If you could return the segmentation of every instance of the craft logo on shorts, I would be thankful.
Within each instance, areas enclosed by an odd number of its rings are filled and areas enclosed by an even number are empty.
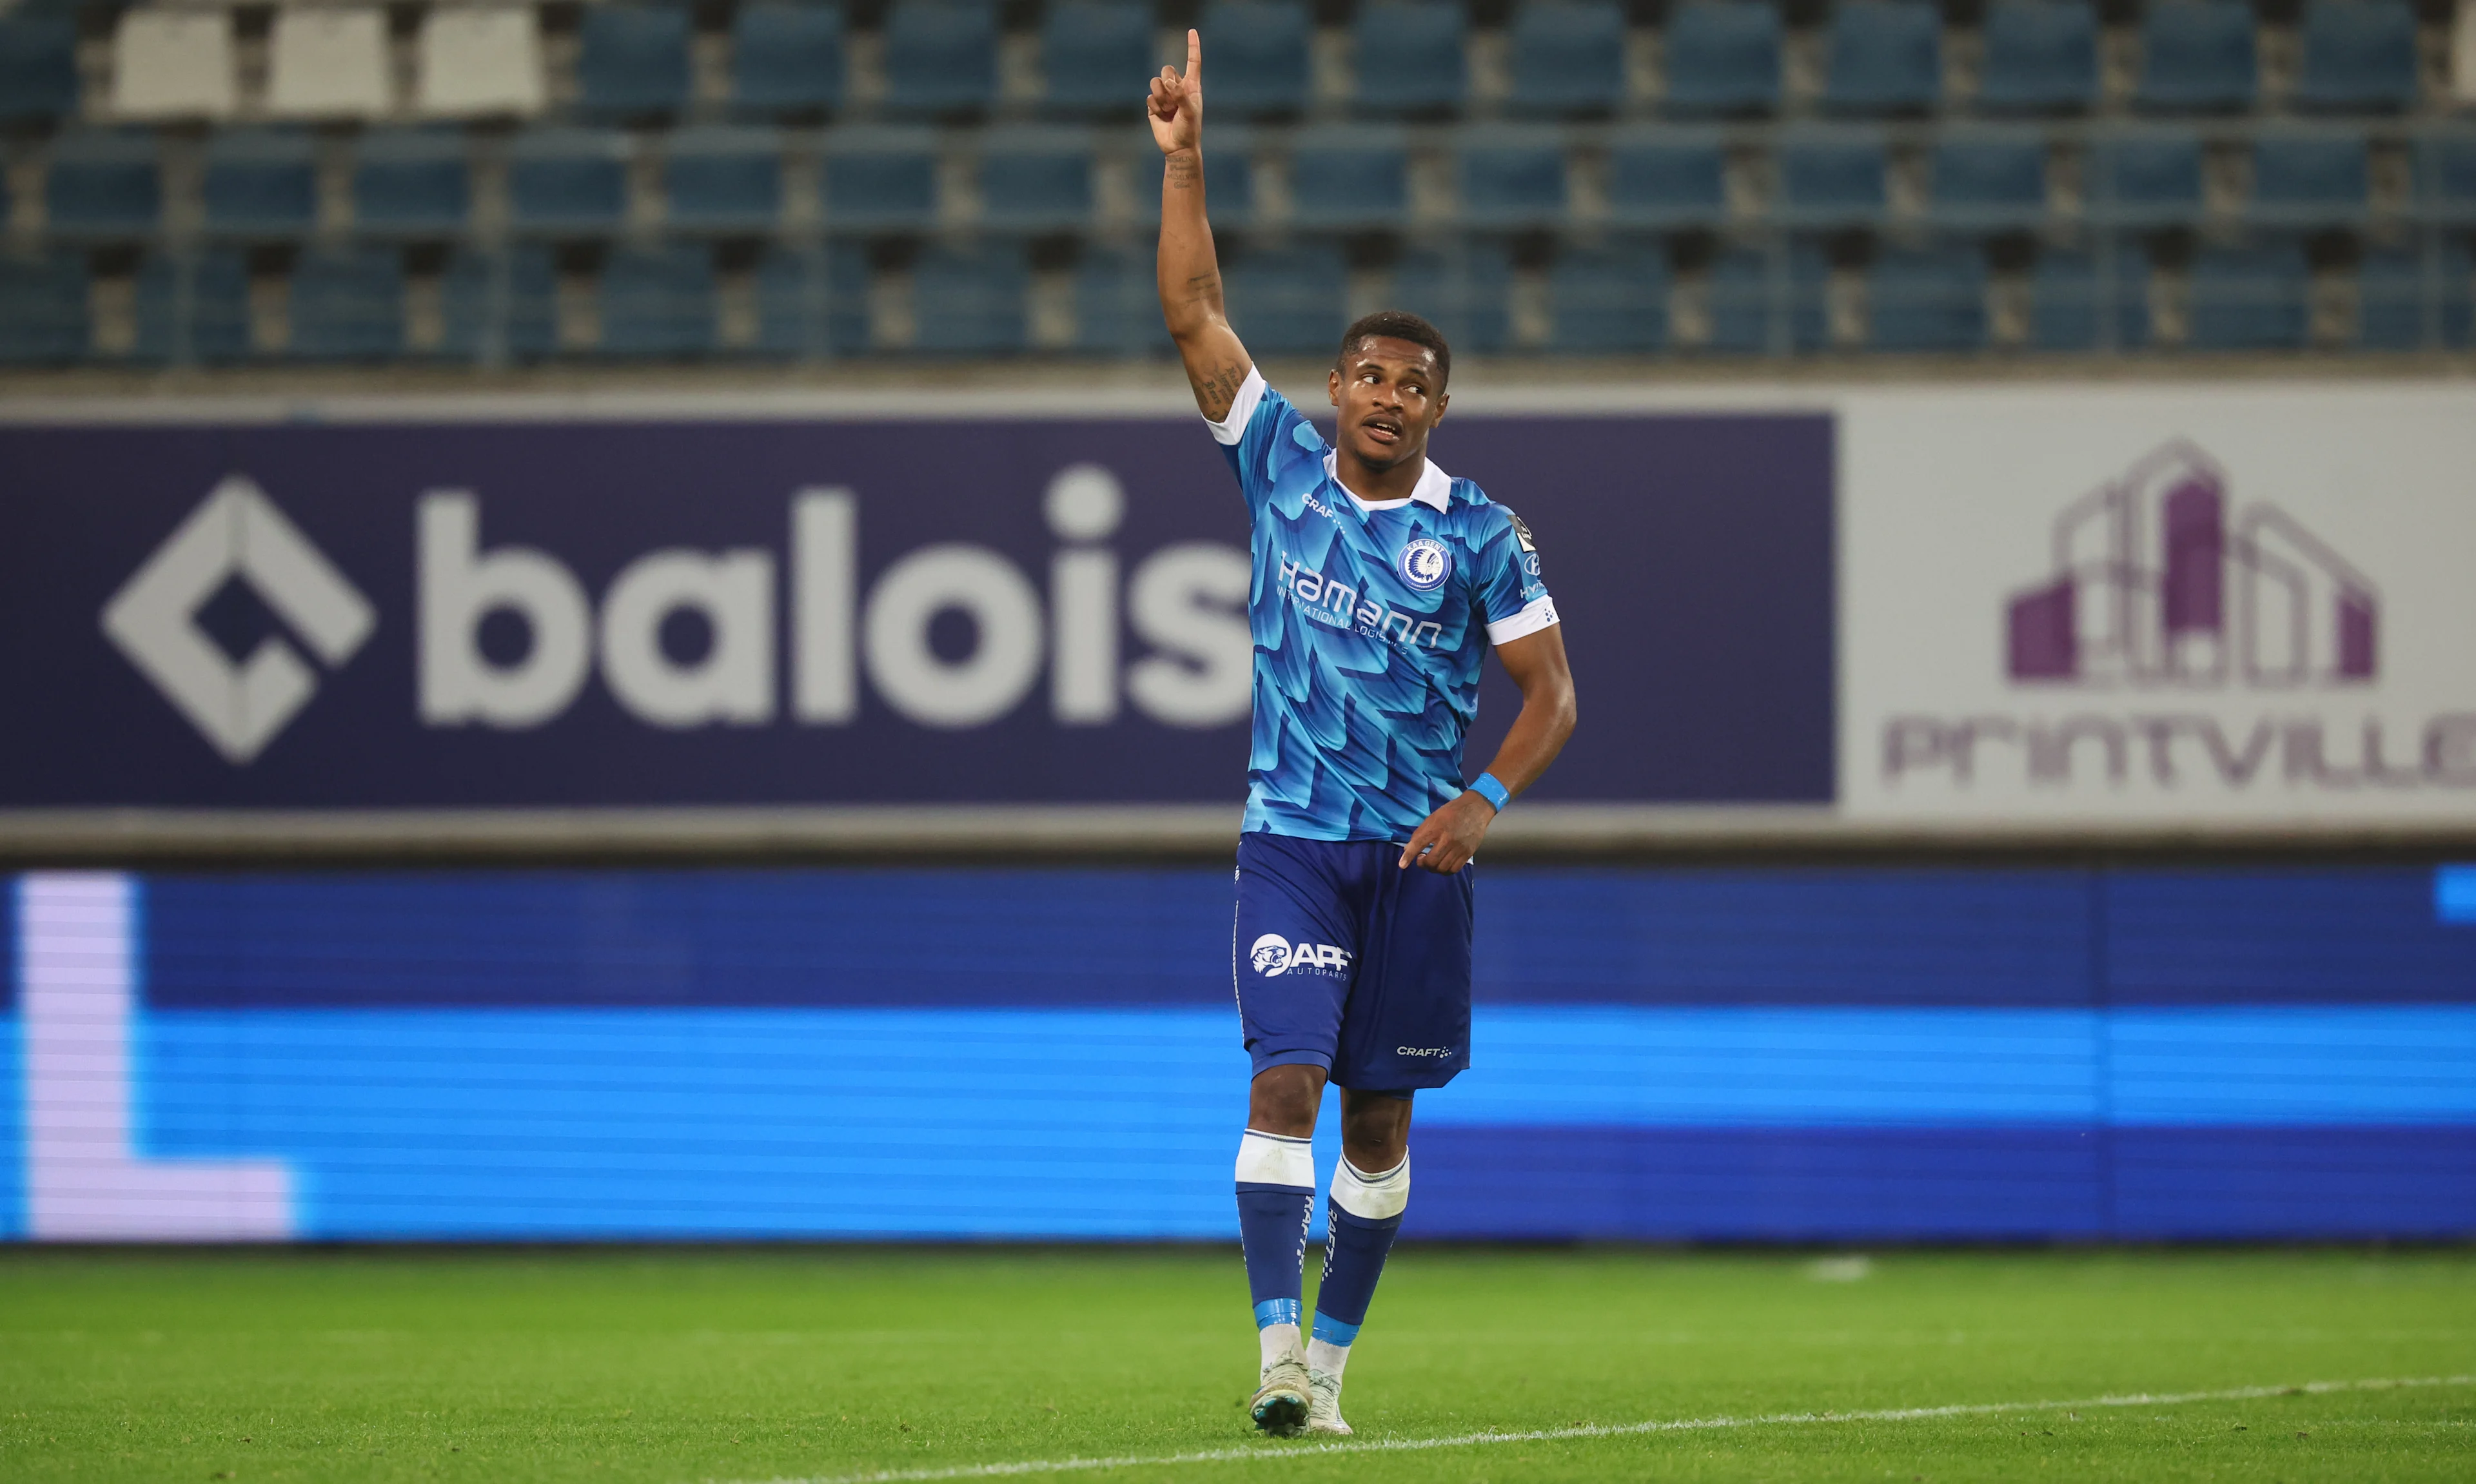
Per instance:
[[[1431,591],[1443,584],[1450,572],[1451,558],[1448,550],[1438,540],[1424,536],[1415,538],[1405,545],[1399,556],[1398,565],[1400,576],[1412,588],[1423,592]]]
[[[1332,945],[1320,945],[1301,942],[1295,945],[1276,934],[1265,933],[1253,942],[1250,952],[1250,961],[1258,974],[1268,977],[1280,976],[1293,970],[1335,974],[1348,970],[1352,955]]]

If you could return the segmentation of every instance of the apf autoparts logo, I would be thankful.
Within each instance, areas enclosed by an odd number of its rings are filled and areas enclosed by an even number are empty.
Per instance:
[[[345,663],[365,642],[377,623],[373,607],[249,478],[236,474],[224,479],[108,603],[101,628],[121,652],[230,762],[243,765],[257,756],[315,694],[316,672],[285,638],[268,635],[238,664],[198,625],[199,611],[231,581],[244,582],[330,669]]]
[[[2372,582],[2286,512],[2264,502],[2233,507],[2224,471],[2196,447],[2177,441],[2065,507],[2053,523],[2053,572],[2043,583],[2010,598],[2007,615],[2006,668],[2013,682],[2200,688],[2240,684],[2255,688],[2370,682],[2377,672],[2379,601]]]
[[[1294,945],[1278,934],[1265,933],[1253,941],[1248,958],[1256,973],[1267,977],[1277,977],[1292,971],[1336,973],[1347,970],[1352,956],[1336,946],[1300,942]]]

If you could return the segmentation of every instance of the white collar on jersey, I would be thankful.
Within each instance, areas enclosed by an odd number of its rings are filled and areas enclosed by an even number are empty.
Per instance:
[[[1425,463],[1419,481],[1408,500],[1416,500],[1442,513],[1449,511],[1451,478],[1430,458]],[[1360,499],[1339,481],[1337,473],[1337,451],[1328,448],[1323,463],[1325,473],[1362,511],[1397,508],[1407,500],[1370,502]]]

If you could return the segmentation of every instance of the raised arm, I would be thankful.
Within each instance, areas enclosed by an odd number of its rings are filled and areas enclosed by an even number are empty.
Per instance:
[[[1207,217],[1201,149],[1201,35],[1190,29],[1185,74],[1167,67],[1151,82],[1147,111],[1152,133],[1165,157],[1157,262],[1158,288],[1166,324],[1178,348],[1201,411],[1215,421],[1226,419],[1252,362],[1227,321],[1216,254]]]

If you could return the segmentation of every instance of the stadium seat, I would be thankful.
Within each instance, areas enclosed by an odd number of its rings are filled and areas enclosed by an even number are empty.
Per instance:
[[[2010,113],[2078,111],[2094,107],[2099,96],[2098,24],[2094,6],[2088,0],[1996,0],[1987,12],[1983,32],[1983,61],[1977,103],[1985,111]]]
[[[528,116],[540,112],[546,105],[546,86],[538,27],[531,6],[485,4],[428,7],[418,36],[415,111],[429,117]]]
[[[2293,242],[2269,242],[2238,247],[2206,245],[2196,251],[2189,271],[2187,349],[2206,351],[2258,351],[2300,348],[2305,344],[2310,276],[2301,246]]]
[[[1073,348],[1081,353],[1124,357],[1167,353],[1173,346],[1159,309],[1152,255],[1148,251],[1139,255],[1108,248],[1087,248],[1075,269],[1072,287],[1076,326]]]
[[[1726,250],[1713,260],[1703,279],[1710,330],[1700,348],[1707,351],[1727,354],[1759,354],[1770,349],[1771,321],[1771,264],[1768,254],[1743,247]]]
[[[1830,349],[1829,290],[1832,265],[1821,242],[1811,238],[1796,238],[1790,243],[1787,256],[1786,305],[1791,350],[1805,353]]]
[[[2045,216],[2047,208],[2046,144],[2035,134],[1949,133],[1934,146],[1928,217],[1937,227],[1953,231],[1994,231],[2034,226]]]
[[[2476,129],[2434,130],[2416,138],[2414,146],[2418,213],[2430,222],[2457,225],[2476,224]]]
[[[491,256],[460,249],[450,255],[439,284],[443,333],[438,354],[453,359],[484,359],[495,343],[499,355],[514,360],[539,360],[557,351],[557,272],[552,252],[546,245],[527,243]]]
[[[1783,40],[1780,9],[1765,0],[1690,0],[1671,11],[1665,34],[1665,109],[1674,113],[1698,116],[1770,112],[1777,108],[1780,94]]]
[[[1510,30],[1512,86],[1510,105],[1516,111],[1536,115],[1578,115],[1614,111],[1625,101],[1625,24],[1622,10],[1611,0],[1525,0],[1515,13]]]
[[[1199,28],[1212,58],[1208,72],[1209,107],[1234,117],[1270,117],[1296,114],[1304,109],[1310,89],[1309,42],[1311,24],[1307,7],[1293,0],[1216,0],[1203,10]]]
[[[234,113],[236,100],[234,30],[231,14],[221,8],[187,10],[144,5],[122,12],[112,44],[113,114],[122,119],[223,119]]]
[[[1947,243],[1924,248],[1896,248],[1881,251],[1867,272],[1868,347],[1876,352],[1963,352],[1984,349],[1988,333],[1986,303],[1989,276],[1985,254],[1973,244]]]
[[[387,49],[385,13],[376,6],[295,6],[278,9],[269,37],[268,113],[276,118],[375,118],[390,112],[393,101]]]
[[[2476,292],[2476,265],[2465,238],[2456,238],[2435,244],[2430,254],[2411,248],[2379,248],[2366,251],[2358,270],[2359,310],[2356,343],[2363,348],[2391,351],[2443,348],[2464,350],[2470,345],[2472,292]]]
[[[1885,146],[1879,137],[1854,128],[1795,134],[1783,139],[1776,152],[1778,193],[1772,215],[1782,224],[1809,228],[1872,223],[1884,214],[1887,205]]]
[[[911,274],[914,332],[912,350],[921,354],[988,356],[1019,353],[1027,344],[1028,266],[1020,244],[990,242],[970,250],[942,245],[932,247],[916,261]]]
[[[1092,139],[1085,130],[1066,128],[1019,128],[991,132],[984,142],[977,170],[983,226],[1008,232],[1054,232],[1081,228],[1091,219],[1094,199]]]
[[[383,360],[401,356],[405,346],[405,274],[400,248],[363,246],[306,254],[295,266],[288,284],[288,354],[295,359],[325,360]]]
[[[1348,286],[1345,263],[1337,249],[1319,245],[1287,249],[1258,250],[1242,254],[1225,269],[1225,290],[1233,324],[1250,351],[1261,356],[1329,356],[1348,323]]]
[[[1670,265],[1665,248],[1653,242],[1597,249],[1570,248],[1558,253],[1548,271],[1548,289],[1550,310],[1550,348],[1562,353],[1595,355],[1641,354],[1664,349],[1669,337]]]
[[[994,8],[972,0],[896,0],[885,18],[883,30],[886,111],[897,115],[923,118],[969,115],[985,111],[997,97],[997,33]]]
[[[1404,254],[1394,267],[1388,305],[1420,314],[1441,329],[1450,345],[1465,353],[1487,354],[1503,350],[1510,342],[1511,262],[1501,243],[1474,241],[1446,247],[1418,249]]]
[[[356,230],[364,234],[415,236],[455,235],[467,229],[471,214],[472,172],[467,142],[459,130],[435,128],[375,131],[362,136],[357,146],[352,188]]]
[[[2103,347],[2105,328],[2112,317],[2116,348],[2130,350],[2146,346],[2149,336],[2147,300],[2150,272],[2147,260],[2136,243],[2127,240],[2116,243],[2112,268],[2090,251],[2042,250],[2030,278],[2029,348],[2063,353],[2096,351]]]
[[[1354,105],[1361,111],[1390,117],[1441,116],[1459,111],[1467,89],[1467,23],[1463,7],[1448,0],[1372,0],[1358,9],[1353,24]]]
[[[754,278],[758,320],[755,347],[760,354],[813,359],[864,354],[870,341],[869,303],[870,274],[865,249],[859,243],[844,241],[827,244],[823,251],[773,248],[759,259]]]
[[[2099,141],[2092,152],[2087,209],[2092,221],[2131,227],[2185,224],[2200,219],[2204,206],[2202,149],[2198,136],[2178,132],[2137,134]]]
[[[716,279],[711,249],[706,244],[672,242],[655,246],[631,246],[613,252],[603,265],[595,285],[600,323],[598,351],[605,356],[672,359],[705,355],[714,348],[716,334]]]
[[[844,14],[839,5],[768,0],[738,9],[732,24],[732,108],[746,115],[763,117],[829,113],[841,107],[845,83]]]
[[[1719,136],[1672,128],[1620,136],[1610,141],[1606,162],[1607,220],[1618,227],[1661,229],[1718,225],[1727,214],[1722,143]]]
[[[246,258],[236,249],[212,247],[186,260],[187,310],[186,320],[186,348],[189,359],[207,364],[227,364],[246,359],[253,354],[250,274]],[[162,301],[165,311],[178,313],[180,300],[176,279],[164,280],[174,292]]]
[[[683,5],[607,3],[583,7],[576,72],[582,110],[587,116],[607,120],[679,114],[685,107],[690,96],[690,16]]]
[[[1252,220],[1254,206],[1251,138],[1243,125],[1215,124],[1212,147],[1204,153],[1204,175],[1209,214],[1217,228],[1243,227]],[[1146,222],[1157,222],[1165,161],[1154,151],[1146,151],[1147,163],[1136,168],[1136,207]]]
[[[2369,212],[2369,158],[2365,138],[2352,135],[2289,136],[2272,133],[2255,142],[2252,193],[2245,215],[2255,225],[2304,228],[2355,225]]]
[[[78,238],[126,238],[150,234],[159,226],[161,210],[161,177],[157,140],[146,131],[94,131],[65,132],[55,140],[49,152],[45,182],[47,230],[54,235]]]
[[[304,132],[263,130],[227,130],[210,136],[206,149],[203,186],[206,224],[210,231],[227,236],[280,237],[306,235],[317,222],[317,164],[314,140]]]
[[[66,15],[27,14],[21,12],[0,15],[0,124],[47,123],[75,114],[79,105],[80,87],[74,54],[75,22]]]
[[[2401,111],[2414,106],[2417,87],[2415,15],[2408,0],[2308,0],[2302,27],[2302,69],[2294,96],[2299,107],[2322,111]]]
[[[1498,128],[1477,129],[1465,135],[1456,153],[1460,221],[1465,227],[1493,230],[1550,227],[1561,224],[1567,210],[1566,158],[1562,142],[1553,133]]]
[[[2143,62],[2136,101],[2145,109],[2179,111],[2241,110],[2252,107],[2257,93],[2255,13],[2245,0],[2159,0],[2145,12],[2142,34]]]
[[[780,216],[783,191],[782,140],[770,129],[707,126],[677,130],[664,140],[663,174],[667,224],[674,228],[706,232],[761,233],[774,229]]]
[[[616,131],[553,127],[519,135],[509,149],[508,179],[511,224],[521,231],[541,234],[604,234],[615,232],[627,221],[628,182],[632,147],[627,136]]]
[[[1845,113],[1883,114],[1927,111],[1937,107],[1942,92],[1941,14],[1931,0],[1844,0],[1833,8],[1830,25],[1828,77],[1823,100],[1827,109]]]
[[[76,361],[87,356],[90,344],[88,262],[83,253],[56,252],[37,258],[0,257],[0,363],[18,365],[56,365]]]
[[[938,208],[934,135],[924,129],[844,129],[829,131],[820,173],[827,228],[832,232],[919,231],[935,225]]]
[[[1123,117],[1132,109],[1155,72],[1155,40],[1149,7],[1127,0],[1061,0],[1045,11],[1041,34],[1044,108],[1052,114],[1075,117]]]
[[[1407,213],[1407,156],[1402,137],[1396,129],[1374,126],[1303,131],[1295,140],[1290,161],[1293,222],[1302,228],[1347,231],[1398,225]],[[1207,202],[1211,200],[1211,183],[1207,177]]]

